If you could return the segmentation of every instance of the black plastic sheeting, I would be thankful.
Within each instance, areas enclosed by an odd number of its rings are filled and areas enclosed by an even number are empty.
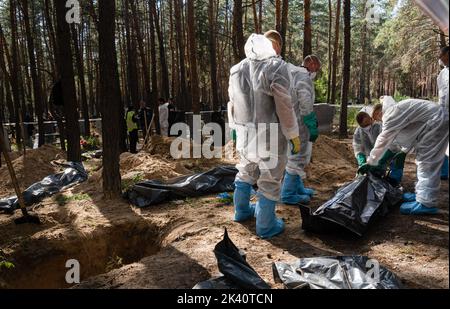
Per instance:
[[[211,194],[234,191],[235,188],[234,183],[236,175],[238,172],[235,167],[222,166],[206,172],[189,176],[178,177],[164,182],[157,180],[150,180],[138,183],[125,193],[125,197],[134,205],[141,208],[147,207],[172,200],[183,199],[187,197],[197,197]]]
[[[256,272],[247,262],[244,253],[238,249],[230,239],[227,230],[225,230],[224,239],[216,245],[214,252],[218,262],[218,267],[223,276],[218,278],[213,279],[197,284],[193,289],[270,289],[270,287]]]
[[[91,159],[100,159],[103,155],[103,151],[101,150],[94,150],[96,151],[91,151],[83,153],[82,154],[82,160],[85,161]]]
[[[30,186],[29,188],[25,190],[23,194],[26,206],[30,206],[41,201],[45,198],[53,195],[65,189],[74,185],[85,181],[88,179],[88,175],[81,163],[68,162],[70,163],[62,165],[67,167],[63,172],[45,177],[44,179]],[[12,197],[0,200],[0,211],[4,211],[10,213],[19,208],[17,196]]]
[[[363,256],[343,256],[339,257],[327,257],[307,258],[301,259],[292,264],[277,262],[273,264],[274,277],[276,282],[281,282],[289,289],[300,289],[304,288],[317,289],[401,289],[402,285],[394,274],[379,264],[375,261]]]
[[[309,207],[301,205],[300,207],[302,218],[302,229],[316,233],[331,232],[344,228],[360,236],[364,234],[370,225],[371,222],[377,218],[384,216],[389,212],[390,208],[402,202],[402,189],[394,187],[386,180],[370,174],[366,176],[360,176],[350,183],[346,185],[337,192],[334,198],[324,204],[314,211]]]

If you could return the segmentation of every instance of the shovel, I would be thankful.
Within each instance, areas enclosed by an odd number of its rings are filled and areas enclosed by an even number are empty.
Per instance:
[[[22,217],[14,220],[15,224],[19,225],[20,224],[32,223],[33,224],[41,224],[39,217],[29,214],[26,208],[25,204],[16,176],[11,160],[5,146],[3,134],[0,134],[0,147],[5,159],[11,178],[17,197],[19,204],[21,210],[23,215]]]

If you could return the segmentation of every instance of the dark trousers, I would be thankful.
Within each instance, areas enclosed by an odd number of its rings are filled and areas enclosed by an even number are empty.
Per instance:
[[[134,153],[133,154],[137,153],[138,134],[138,130],[137,129],[130,132],[129,133],[129,141],[130,153]]]

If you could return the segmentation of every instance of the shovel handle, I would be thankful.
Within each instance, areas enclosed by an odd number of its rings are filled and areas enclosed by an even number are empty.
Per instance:
[[[18,199],[19,205],[24,215],[28,213],[27,212],[24,199],[23,198],[15,172],[9,155],[6,149],[5,143],[4,139],[3,134],[0,134],[0,147],[5,159],[14,188]]]

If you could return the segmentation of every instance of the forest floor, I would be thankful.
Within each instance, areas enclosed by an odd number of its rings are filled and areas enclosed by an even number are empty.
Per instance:
[[[375,259],[396,274],[407,288],[449,288],[449,250],[448,181],[442,183],[440,198],[441,213],[434,216],[402,216],[396,208],[386,217],[376,221],[364,236],[360,238],[340,234],[320,235],[304,232],[301,228],[301,217],[298,207],[283,205],[277,206],[277,215],[285,219],[287,231],[271,240],[260,240],[255,233],[255,220],[242,224],[233,222],[233,207],[221,204],[215,195],[177,201],[144,209],[133,208],[126,200],[103,201],[101,190],[101,159],[92,159],[84,163],[90,177],[88,181],[43,201],[32,208],[44,224],[16,226],[13,220],[21,215],[18,211],[12,216],[0,213],[0,259],[14,263],[14,268],[0,268],[0,288],[70,288],[65,280],[67,259],[77,259],[80,263],[82,283],[76,288],[191,288],[197,283],[219,275],[213,248],[222,238],[226,227],[232,241],[246,253],[247,261],[272,288],[283,288],[274,281],[271,264],[278,261],[291,262],[299,258],[341,255],[365,255]],[[318,206],[330,199],[340,187],[354,178],[356,171],[350,140],[339,141],[323,135],[315,146],[307,184],[318,192],[311,205]],[[167,143],[158,143],[148,151],[137,155],[125,154],[120,159],[125,188],[142,179],[164,179],[210,169],[216,166],[234,162],[191,160],[174,161],[169,158]],[[24,188],[59,169],[52,161],[63,157],[57,149],[46,147],[39,150],[30,151],[25,158],[15,156],[14,165]],[[414,158],[408,156],[404,185],[407,190],[414,190],[415,172]],[[0,198],[14,193],[5,166],[0,169]]]

